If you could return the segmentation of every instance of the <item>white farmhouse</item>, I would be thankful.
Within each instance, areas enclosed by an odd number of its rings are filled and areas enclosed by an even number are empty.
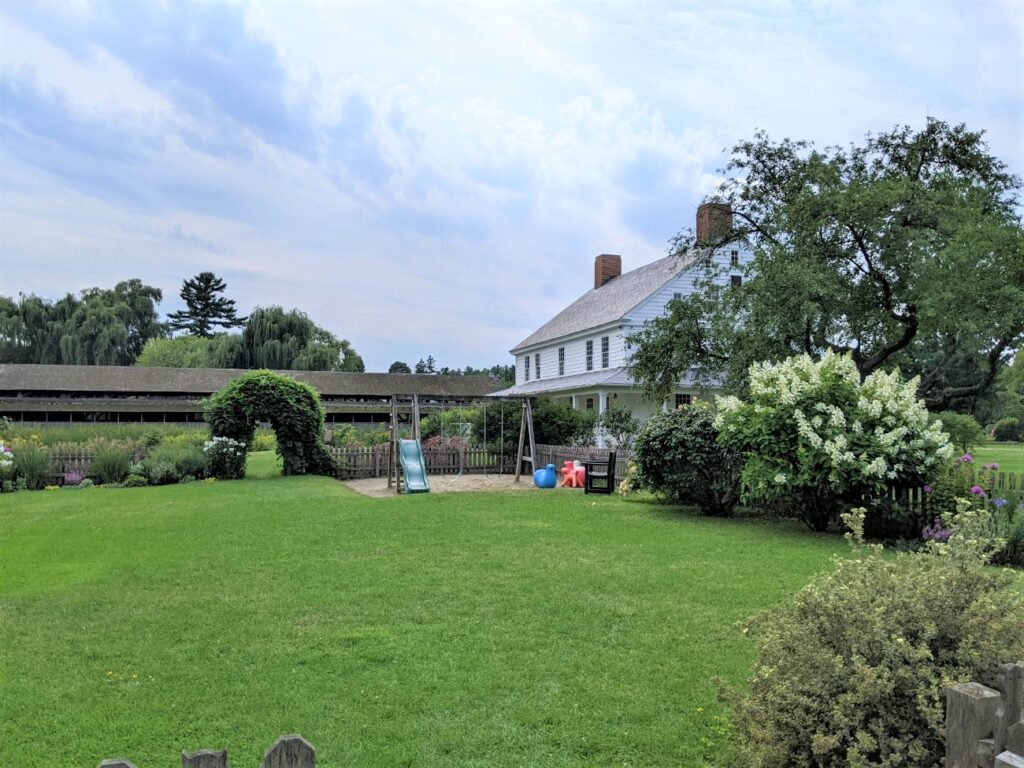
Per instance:
[[[622,274],[620,255],[601,254],[595,258],[594,287],[509,351],[515,356],[516,385],[495,395],[542,396],[566,399],[575,408],[604,412],[610,403],[629,408],[638,419],[645,420],[658,410],[689,403],[699,392],[691,379],[682,380],[668,402],[653,402],[647,399],[626,368],[629,352],[627,337],[643,328],[644,323],[666,313],[669,302],[695,292],[697,277],[697,251],[682,257],[669,256]],[[731,227],[731,216],[720,207],[709,204],[700,206],[697,218],[697,241],[706,242],[723,227]],[[722,280],[743,281],[743,268],[752,255],[748,249],[734,246],[721,249],[714,255],[714,261],[725,268]],[[599,429],[597,446],[606,447],[606,437]]]

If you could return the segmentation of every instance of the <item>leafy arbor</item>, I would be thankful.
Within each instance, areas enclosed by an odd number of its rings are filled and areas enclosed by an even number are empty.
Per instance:
[[[205,416],[214,437],[225,437],[242,442],[247,448],[251,446],[256,427],[260,422],[269,421],[277,437],[278,452],[282,455],[284,475],[314,474],[333,475],[336,464],[323,443],[324,414],[317,391],[308,385],[286,376],[265,370],[249,371],[233,380],[208,399]]]
[[[697,294],[673,303],[669,313],[633,337],[632,372],[651,394],[662,397],[691,369],[706,384],[722,378],[733,391],[743,392],[750,363],[804,353],[820,358],[827,351],[850,355],[862,379],[877,370],[899,366],[909,375],[920,375],[919,395],[933,408],[962,407],[986,391],[1024,338],[1024,237],[1016,207],[1021,182],[989,153],[981,133],[930,119],[922,131],[904,127],[866,139],[862,145],[818,149],[806,141],[772,141],[763,132],[735,147],[727,170],[730,174],[712,200],[731,211],[731,223],[707,242],[696,243],[691,233],[680,233],[672,245],[679,255],[701,245],[703,271]],[[722,284],[723,271],[712,264],[713,253],[733,243],[748,243],[755,254],[742,285]]]
[[[168,317],[168,325],[171,330],[183,330],[193,336],[210,338],[218,327],[227,329],[244,325],[245,318],[238,318],[236,314],[235,302],[222,296],[226,286],[224,281],[211,272],[205,270],[193,278],[185,280],[179,294],[186,304],[186,309],[170,313]]]

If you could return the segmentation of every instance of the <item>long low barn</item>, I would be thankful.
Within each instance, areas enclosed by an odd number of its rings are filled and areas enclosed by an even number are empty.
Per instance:
[[[102,366],[77,366],[0,364],[0,414],[16,422],[53,423],[104,422],[198,423],[203,421],[201,401],[246,371],[234,369],[191,369]],[[500,388],[498,382],[486,376],[449,376],[426,374],[404,374],[280,371],[314,387],[320,394],[328,423],[387,422],[392,395],[419,395],[426,410],[443,402],[453,402],[486,396]]]

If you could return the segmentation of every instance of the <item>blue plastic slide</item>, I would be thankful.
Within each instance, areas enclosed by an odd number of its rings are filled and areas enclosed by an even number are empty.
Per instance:
[[[425,462],[420,441],[408,439],[401,439],[399,456],[401,463],[406,493],[430,493],[430,488],[428,483]]]

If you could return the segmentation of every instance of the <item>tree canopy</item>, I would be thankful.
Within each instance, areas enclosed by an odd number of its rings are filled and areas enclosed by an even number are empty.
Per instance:
[[[138,357],[147,341],[164,333],[155,308],[162,298],[162,292],[135,279],[119,282],[113,289],[89,288],[76,295],[70,293],[55,302],[32,295],[20,295],[17,300],[0,296],[0,363],[70,364],[87,365],[130,365]]]
[[[696,243],[688,230],[674,238],[672,248],[680,256],[698,247],[700,270],[697,293],[670,304],[670,312],[634,336],[631,369],[650,395],[665,396],[688,371],[705,384],[724,382],[729,389],[743,392],[750,363],[804,353],[820,358],[827,351],[850,354],[862,379],[877,369],[900,367],[904,373],[921,376],[919,394],[933,407],[960,407],[986,392],[1024,338],[1024,236],[1016,209],[1021,182],[990,154],[981,133],[929,119],[923,131],[905,127],[867,137],[859,146],[816,148],[807,141],[772,141],[764,132],[734,147],[725,182],[709,200],[732,212],[730,225],[709,242]],[[741,285],[733,285],[711,261],[715,252],[736,242],[751,246],[754,255]]]
[[[226,283],[212,272],[204,271],[192,278],[184,281],[180,294],[186,305],[186,310],[171,312],[168,316],[168,328],[173,331],[183,330],[193,336],[208,338],[212,336],[218,328],[226,329],[243,326],[246,318],[237,318],[235,302],[221,295],[226,288]]]
[[[362,359],[349,342],[318,326],[298,309],[287,311],[280,307],[256,307],[246,320],[242,334],[221,334],[208,338],[181,336],[171,339],[154,339],[149,343],[138,361],[139,365],[162,367],[199,367],[294,370],[342,371],[361,372],[365,367]]]

